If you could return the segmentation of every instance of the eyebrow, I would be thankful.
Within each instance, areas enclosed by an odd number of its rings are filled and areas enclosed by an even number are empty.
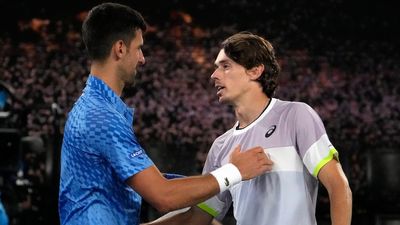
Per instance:
[[[230,61],[226,59],[225,59],[218,61],[217,63],[217,61],[214,63],[217,67],[219,64],[230,63]]]

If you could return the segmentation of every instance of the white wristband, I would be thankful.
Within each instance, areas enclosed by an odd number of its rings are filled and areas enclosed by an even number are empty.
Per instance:
[[[220,189],[220,193],[221,193],[238,183],[241,182],[242,178],[241,174],[239,170],[236,166],[231,163],[229,163],[209,173],[215,177],[219,185]]]

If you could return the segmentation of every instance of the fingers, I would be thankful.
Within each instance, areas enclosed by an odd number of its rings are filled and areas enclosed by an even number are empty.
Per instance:
[[[273,162],[265,152],[263,148],[259,146],[243,151],[242,152],[239,145],[232,151],[230,162],[234,164],[239,170],[242,176],[242,179],[245,180],[250,179],[271,170],[273,166]]]
[[[273,168],[273,164],[265,164],[259,167],[259,174],[257,175],[260,175],[272,170]]]
[[[247,150],[250,151],[257,153],[264,153],[264,149],[262,147],[258,146],[254,147]]]
[[[258,165],[259,173],[259,175],[271,170],[272,170],[274,164],[269,155],[270,154],[265,153],[264,149],[260,147],[255,147],[247,151],[253,151],[257,160],[256,162],[253,162]]]
[[[236,154],[240,153],[241,151],[241,146],[239,145],[237,145],[234,150],[233,153]]]
[[[241,146],[239,145],[238,144],[235,148],[235,149],[237,152],[241,152]]]
[[[272,165],[273,163],[273,162],[270,157],[268,153],[265,153],[264,149],[262,147],[258,146],[253,148],[252,148],[247,151],[250,151],[257,155],[256,156],[259,161],[262,161],[262,163],[268,165]]]
[[[268,154],[266,154],[263,152],[259,154],[260,156],[259,160],[260,160],[263,165],[273,165],[273,162]]]
[[[241,153],[241,149],[240,145],[237,145],[234,149],[230,156],[230,160],[231,162],[232,158],[240,154]]]

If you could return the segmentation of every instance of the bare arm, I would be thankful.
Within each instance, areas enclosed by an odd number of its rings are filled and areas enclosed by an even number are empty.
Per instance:
[[[335,160],[330,160],[321,170],[318,176],[320,181],[324,185],[328,192],[330,200],[330,205],[331,217],[332,225],[351,225],[352,209],[352,194],[349,186],[348,181],[341,167],[339,162]]]
[[[143,224],[141,225],[180,225],[184,224],[197,225],[211,225],[213,221],[213,217],[209,214],[199,208],[195,206],[193,206],[189,210],[177,214],[169,213],[162,217],[154,221],[149,223]]]
[[[220,192],[219,184],[218,183],[214,176],[209,174],[201,176],[195,176],[169,180],[165,179],[160,172],[154,165],[128,178],[127,183],[147,201],[155,208],[161,212],[166,212],[194,205],[203,201],[215,195]],[[262,174],[266,171],[271,169],[272,165],[272,161],[268,159],[261,147],[257,147],[240,153],[240,148],[238,148],[231,154],[231,161],[239,170],[242,176],[242,180],[246,180]]]
[[[148,203],[161,212],[168,212],[177,209],[189,206],[194,205],[207,199],[218,193],[219,193],[219,185],[213,176],[209,174],[202,176],[195,176],[191,177],[168,180],[164,178],[156,167],[152,166],[135,175],[128,179],[128,184],[145,199]]]

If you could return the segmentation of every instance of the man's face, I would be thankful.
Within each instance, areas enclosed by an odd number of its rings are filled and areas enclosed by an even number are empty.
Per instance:
[[[241,99],[239,98],[248,91],[250,87],[247,85],[249,80],[248,76],[246,74],[246,69],[242,66],[231,59],[226,55],[224,50],[222,48],[219,53],[215,62],[216,68],[211,77],[217,90],[217,95],[219,99],[219,102],[225,102],[234,104]]]
[[[123,60],[123,65],[120,71],[122,80],[128,85],[133,85],[135,82],[135,78],[137,71],[137,67],[138,65],[142,65],[145,63],[145,59],[142,51],[143,41],[142,31],[139,28],[136,32],[135,38],[132,40],[129,46],[127,46],[127,51],[125,56]]]

